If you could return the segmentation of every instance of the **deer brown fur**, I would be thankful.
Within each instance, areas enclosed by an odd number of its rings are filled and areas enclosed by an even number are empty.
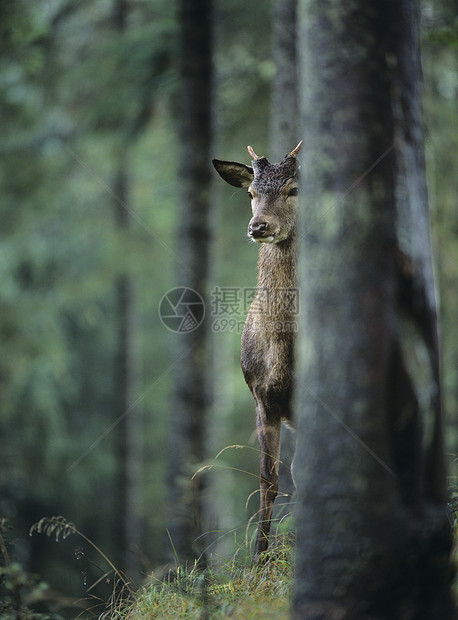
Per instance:
[[[247,187],[253,214],[248,227],[248,237],[260,244],[258,264],[258,284],[257,293],[250,307],[242,335],[241,364],[244,376],[256,402],[256,424],[260,450],[260,508],[254,558],[258,562],[261,554],[267,550],[273,506],[278,490],[278,472],[280,452],[280,430],[282,421],[292,422],[292,401],[295,322],[297,311],[296,256],[296,238],[298,175],[299,169],[297,155],[301,147],[301,142],[280,163],[272,164],[264,157],[259,157],[248,147],[252,160],[252,167],[241,163],[213,160],[213,165],[224,180],[235,187]]]

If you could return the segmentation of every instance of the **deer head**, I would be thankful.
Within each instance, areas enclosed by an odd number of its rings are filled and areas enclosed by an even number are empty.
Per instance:
[[[258,157],[251,146],[247,147],[252,160],[252,166],[248,166],[242,163],[223,161],[213,159],[213,164],[220,176],[228,183],[236,187],[247,187],[251,202],[252,216],[248,226],[248,236],[254,241],[261,243],[279,243],[291,238],[294,232],[297,219],[298,176],[299,168],[297,157],[302,145],[302,140],[291,152],[286,155],[280,163],[272,164],[264,157]]]

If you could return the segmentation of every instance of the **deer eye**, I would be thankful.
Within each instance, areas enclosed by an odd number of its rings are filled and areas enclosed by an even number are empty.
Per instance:
[[[251,201],[253,198],[253,196],[251,192],[249,191],[247,192],[250,199]]]
[[[288,197],[297,196],[299,192],[299,188],[295,187],[297,188],[292,188],[288,193]]]

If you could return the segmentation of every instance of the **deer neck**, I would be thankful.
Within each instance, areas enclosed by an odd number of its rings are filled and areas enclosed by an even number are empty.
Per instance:
[[[277,244],[262,244],[259,250],[258,269],[258,290],[273,291],[281,289],[294,289],[297,287],[296,274],[296,244],[294,238],[290,238]]]

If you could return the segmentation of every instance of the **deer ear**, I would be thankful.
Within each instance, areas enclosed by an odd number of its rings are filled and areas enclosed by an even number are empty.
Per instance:
[[[254,179],[254,175],[253,168],[241,163],[224,161],[213,159],[212,162],[219,175],[229,184],[236,187],[249,187]]]

